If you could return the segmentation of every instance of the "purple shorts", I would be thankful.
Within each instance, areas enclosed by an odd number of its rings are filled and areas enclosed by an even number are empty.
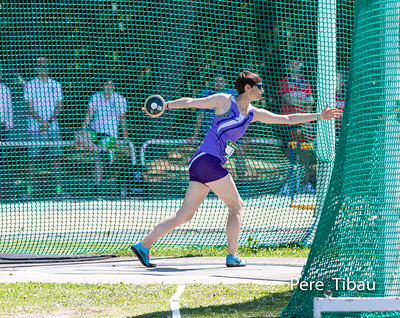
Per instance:
[[[205,153],[201,153],[197,155],[189,165],[189,169],[190,181],[196,181],[205,184],[214,181],[218,180],[224,177],[228,174],[228,171],[223,167],[220,159],[212,155]]]

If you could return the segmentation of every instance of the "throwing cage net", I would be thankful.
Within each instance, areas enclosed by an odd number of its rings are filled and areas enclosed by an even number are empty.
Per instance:
[[[140,111],[147,96],[157,93],[169,101],[180,97],[203,97],[219,92],[236,95],[233,86],[237,74],[245,69],[257,73],[263,78],[264,98],[254,106],[283,114],[321,111],[326,104],[343,108],[349,59],[353,2],[343,1],[323,7],[316,1],[269,2],[265,1],[205,1],[59,1],[55,3],[34,1],[0,3],[0,27],[2,68],[1,105],[1,223],[0,252],[5,253],[67,254],[102,253],[125,248],[145,235],[160,219],[176,211],[182,202],[189,179],[187,164],[210,124],[211,113],[199,110],[168,110],[159,118],[150,119]],[[365,67],[363,79],[355,70],[354,75],[365,90],[351,106],[355,113],[344,117],[348,129],[340,135],[341,121],[315,122],[294,127],[252,123],[227,165],[245,204],[239,245],[256,247],[289,244],[309,244],[312,240],[329,182],[338,140],[343,142],[338,161],[352,160],[353,168],[344,176],[336,172],[329,198],[340,209],[350,209],[343,201],[354,187],[358,199],[348,198],[357,221],[367,207],[382,207],[378,190],[383,186],[390,188],[389,180],[379,182],[377,176],[392,167],[383,162],[364,158],[370,153],[382,155],[389,153],[389,141],[381,149],[376,144],[391,133],[383,124],[392,117],[385,117],[376,99],[383,95],[383,83],[372,79],[375,75]],[[158,241],[158,245],[226,246],[225,224],[229,210],[214,194],[210,193],[192,220]],[[368,221],[376,227],[380,214],[371,214]],[[371,55],[369,65],[381,64]],[[333,215],[323,225],[334,223]]]
[[[398,1],[359,1],[356,5],[348,90],[346,96],[346,110],[343,121],[334,170],[319,224],[308,261],[302,276],[303,288],[297,288],[288,306],[282,313],[282,317],[312,317],[313,297],[322,297],[325,291],[330,290],[333,297],[399,297],[399,291],[399,135],[400,52],[399,47],[399,22],[400,6]],[[322,317],[398,317],[399,313],[391,312],[326,314]],[[310,282],[320,282],[320,289],[310,288]]]

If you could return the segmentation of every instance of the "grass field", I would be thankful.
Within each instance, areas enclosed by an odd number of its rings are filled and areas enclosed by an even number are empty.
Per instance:
[[[127,317],[141,317],[146,318],[171,317],[170,299],[177,289],[177,285],[156,284],[143,286],[128,284],[52,284],[30,283],[18,283],[14,284],[0,284],[0,317]],[[249,284],[225,285],[227,284],[207,285],[190,284],[186,286],[184,292],[179,299],[181,317],[279,317],[279,313],[287,304],[292,293],[287,286],[273,286]]]

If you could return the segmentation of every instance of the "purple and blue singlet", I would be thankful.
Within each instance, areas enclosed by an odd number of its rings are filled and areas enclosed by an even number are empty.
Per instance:
[[[231,107],[227,113],[219,115],[215,115],[211,126],[204,139],[193,155],[189,162],[189,167],[190,181],[194,181],[206,183],[218,180],[225,176],[229,173],[223,166],[233,153],[237,146],[236,142],[242,137],[253,118],[253,110],[250,108],[248,116],[243,116],[238,109],[236,102],[235,97],[231,95]]]

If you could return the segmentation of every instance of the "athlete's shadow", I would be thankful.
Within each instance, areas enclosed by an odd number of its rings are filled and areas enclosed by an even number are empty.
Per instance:
[[[287,304],[293,292],[291,291],[282,291],[274,292],[254,297],[252,300],[244,301],[237,300],[237,302],[227,304],[223,304],[208,306],[206,302],[204,303],[199,302],[195,307],[186,307],[184,299],[185,295],[193,295],[193,291],[187,286],[179,302],[181,305],[180,314],[185,317],[197,317],[210,316],[210,312],[215,317],[219,317],[226,316],[230,313],[236,317],[279,317],[281,311]],[[146,314],[126,317],[129,318],[144,318],[167,317],[171,317],[171,311],[159,311]],[[212,298],[210,295],[210,302]]]

